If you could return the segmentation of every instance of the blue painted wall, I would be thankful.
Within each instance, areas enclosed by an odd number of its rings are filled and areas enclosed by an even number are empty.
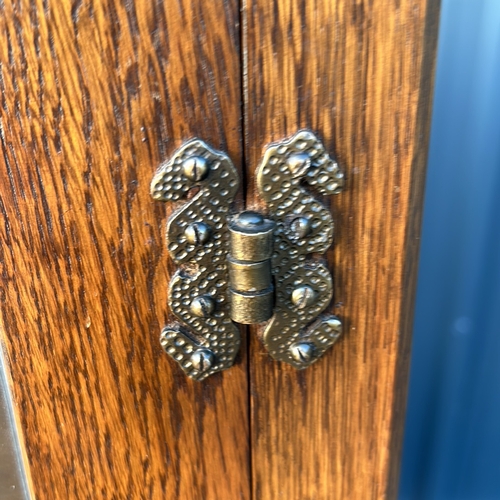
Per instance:
[[[399,500],[500,500],[500,0],[443,0],[442,5],[438,58],[424,216],[409,395]]]

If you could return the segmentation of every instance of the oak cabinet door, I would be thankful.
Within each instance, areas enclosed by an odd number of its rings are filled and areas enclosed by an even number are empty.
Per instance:
[[[334,292],[331,310],[343,320],[343,337],[316,363],[302,372],[269,360],[255,334],[250,334],[250,355],[252,487],[255,498],[286,498],[295,500],[396,498],[404,415],[423,190],[426,159],[439,2],[414,0],[370,2],[341,0],[282,0],[274,3],[263,0],[248,0],[245,5],[246,102],[245,166],[249,183],[247,201],[253,206],[261,206],[252,178],[263,146],[305,127],[317,132],[328,150],[335,154],[347,177],[344,192],[330,199],[335,226],[334,245],[327,257],[334,274]]]
[[[209,0],[6,0],[0,4],[0,239],[0,331],[30,488],[37,499],[236,499],[339,500],[395,497],[401,445],[439,5],[431,0],[275,0]],[[270,359],[260,341],[261,327],[241,328],[243,345],[233,367],[199,382],[190,380],[162,350],[158,340],[161,328],[169,321],[167,285],[175,269],[166,250],[165,225],[173,207],[153,201],[148,188],[156,168],[187,140],[196,136],[228,154],[245,181],[235,205],[265,211],[255,185],[255,171],[267,143],[285,138],[306,127],[318,135],[347,175],[345,192],[329,201],[335,223],[335,241],[327,256],[334,275],[334,297],[330,309],[344,321],[344,335],[317,363],[302,372]]]
[[[1,158],[0,183],[2,292],[1,314],[2,337],[10,370],[12,391],[34,495],[39,499],[249,498],[248,393],[246,351],[242,350],[237,363],[230,371],[202,384],[188,381],[160,348],[159,333],[167,318],[167,288],[172,269],[165,242],[165,224],[170,207],[153,201],[148,188],[156,167],[186,139],[196,135],[230,154],[238,169],[242,166],[239,4],[228,0],[219,9],[213,1],[40,1],[8,1],[1,4]]]

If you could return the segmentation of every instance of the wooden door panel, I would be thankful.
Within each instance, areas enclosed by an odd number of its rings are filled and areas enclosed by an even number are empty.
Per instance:
[[[240,103],[239,4],[236,0],[220,2],[140,0],[123,2],[112,0],[7,0],[0,4],[0,85],[1,89],[0,232],[1,287],[0,314],[1,337],[9,366],[13,397],[34,493],[38,499],[124,498],[249,499],[248,399],[246,354],[244,348],[232,370],[213,376],[202,384],[187,379],[159,346],[159,332],[167,318],[167,285],[172,270],[165,244],[165,224],[169,208],[151,199],[148,186],[156,167],[187,139],[197,135],[213,146],[228,152],[238,169],[241,165]]]
[[[7,0],[0,4],[0,148],[0,264],[1,268],[0,337],[8,363],[14,402],[33,491],[37,498],[86,498],[259,499],[320,500],[394,497],[396,493],[429,119],[439,4],[430,0],[370,1],[326,0],[247,0],[242,7],[243,45],[240,58],[239,1],[146,0]],[[151,200],[148,186],[156,167],[187,139],[195,136],[228,153],[240,172],[245,152],[248,207],[265,209],[256,193],[254,176],[264,145],[291,135],[301,128],[311,128],[337,157],[348,178],[345,191],[329,202],[336,224],[336,239],[327,259],[334,270],[335,292],[331,309],[344,320],[344,337],[313,367],[300,372],[270,359],[253,330],[249,367],[244,343],[234,368],[199,383],[188,380],[158,345],[159,331],[168,319],[167,284],[174,269],[165,248],[165,221],[173,208]],[[245,99],[245,147],[241,135],[241,99]],[[246,77],[244,94],[239,75]]]
[[[248,203],[251,208],[265,208],[258,196],[253,175],[266,144],[292,135],[301,128],[310,128],[323,140],[327,150],[335,154],[347,177],[344,192],[330,201],[336,227],[334,247],[327,255],[334,272],[334,298],[331,310],[343,320],[345,334],[315,365],[301,372],[269,359],[254,329],[250,344],[251,426],[253,499],[328,500],[394,498],[396,494],[404,409],[420,223],[439,4],[430,0],[372,1],[290,0],[247,0],[244,9],[244,49],[246,69],[245,96],[246,164],[249,186]]]

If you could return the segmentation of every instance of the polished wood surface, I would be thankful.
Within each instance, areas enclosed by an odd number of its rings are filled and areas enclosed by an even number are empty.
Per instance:
[[[431,0],[281,0],[209,1],[187,0],[6,0],[0,3],[0,291],[0,332],[33,493],[39,499],[104,499],[108,498],[345,500],[396,497],[404,408],[439,4]],[[235,366],[200,383],[189,381],[159,346],[158,335],[167,318],[167,284],[173,268],[165,247],[165,222],[172,208],[150,199],[149,183],[156,167],[187,139],[195,136],[228,153],[239,169],[245,161],[249,207],[262,207],[252,178],[265,145],[307,127],[319,135],[347,173],[346,191],[330,201],[336,224],[336,241],[327,258],[334,269],[335,291],[331,309],[344,320],[344,337],[314,366],[302,372],[270,360],[255,333],[250,339],[250,367],[244,344]],[[242,138],[242,95],[245,100]]]
[[[6,0],[0,3],[0,200],[1,338],[10,372],[12,391],[35,496],[39,499],[249,499],[248,398],[246,354],[244,348],[232,370],[214,376],[202,384],[188,380],[159,346],[159,331],[167,319],[167,284],[172,269],[165,247],[164,233],[168,207],[151,199],[148,186],[156,167],[187,139],[197,135],[215,147],[228,152],[237,166],[242,165],[239,6],[238,1],[146,0]]]
[[[327,0],[246,0],[243,16],[245,29],[243,48],[246,60],[245,129],[247,177],[250,185],[249,206],[262,207],[252,177],[265,144],[294,134],[298,129],[308,127],[321,137],[330,152],[335,153],[347,176],[345,191],[330,201],[336,224],[336,243],[327,258],[334,270],[334,299],[331,309],[343,319],[345,333],[340,341],[312,367],[300,372],[271,360],[254,334],[250,346],[252,474],[253,499],[332,500],[395,498],[400,456],[420,224],[439,5],[432,0],[335,1]]]

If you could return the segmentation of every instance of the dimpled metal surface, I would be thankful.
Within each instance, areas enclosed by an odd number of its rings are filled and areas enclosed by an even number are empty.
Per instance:
[[[316,319],[327,307],[332,298],[332,278],[323,261],[309,255],[324,253],[332,243],[334,226],[330,211],[302,187],[306,183],[322,195],[338,194],[344,187],[344,177],[336,161],[331,158],[318,138],[310,131],[302,130],[289,139],[268,146],[257,172],[257,183],[260,194],[269,207],[269,216],[276,224],[272,262],[276,291],[274,315],[264,329],[263,336],[264,345],[274,359],[286,362],[298,369],[306,368],[319,358],[341,335],[341,323],[334,315],[324,315]],[[306,285],[315,291],[314,302],[306,307],[300,308],[292,302],[293,291]],[[297,343],[312,344],[314,354],[308,360],[292,356]],[[294,222],[299,218],[309,221],[308,234],[298,231]]]
[[[240,346],[240,332],[230,319],[227,296],[228,278],[226,256],[229,252],[229,236],[227,226],[227,219],[232,201],[238,189],[239,181],[237,172],[229,158],[223,153],[213,149],[199,139],[192,139],[176,151],[171,159],[160,166],[151,183],[151,194],[154,200],[175,202],[186,199],[189,191],[196,186],[200,188],[196,195],[172,214],[167,225],[167,243],[169,252],[173,260],[182,267],[174,274],[169,286],[169,307],[179,321],[164,328],[160,337],[161,346],[181,367],[188,376],[196,380],[201,380],[214,373],[229,368],[233,363]],[[206,317],[200,317],[192,313],[191,303],[200,296],[212,297],[215,309]],[[186,237],[186,229],[196,224],[206,226],[210,235],[206,240]],[[201,350],[213,354],[213,363],[206,363],[207,368],[201,371],[197,368],[198,364],[193,362],[193,354]],[[202,171],[203,175],[193,175],[190,163],[193,158],[206,160],[209,172]],[[197,232],[188,230],[187,234]]]

